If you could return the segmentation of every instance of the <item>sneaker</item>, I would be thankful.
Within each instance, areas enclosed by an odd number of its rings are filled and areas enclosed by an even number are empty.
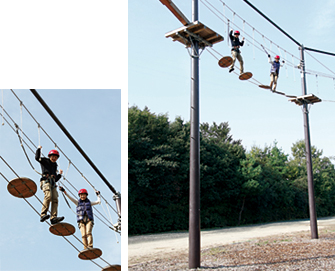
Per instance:
[[[50,218],[50,215],[48,214],[43,216],[42,216],[40,220],[40,222],[44,222],[46,220]]]
[[[64,217],[56,217],[50,220],[50,221],[52,225],[56,224],[64,220]]]
[[[229,73],[230,73],[235,70],[234,69],[234,68],[233,67],[229,69]]]

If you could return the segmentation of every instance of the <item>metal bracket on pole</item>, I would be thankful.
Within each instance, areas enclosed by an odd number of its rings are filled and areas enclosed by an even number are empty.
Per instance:
[[[114,226],[116,230],[120,232],[121,230],[121,196],[120,192],[117,192],[117,193],[113,195],[113,199],[115,202],[117,210],[118,216],[118,220],[117,224],[113,225]]]

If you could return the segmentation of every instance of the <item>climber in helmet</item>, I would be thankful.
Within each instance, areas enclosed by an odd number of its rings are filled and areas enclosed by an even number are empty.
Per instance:
[[[234,36],[233,34],[233,30],[231,30],[229,34],[229,35],[231,42],[232,47],[231,52],[233,61],[231,66],[230,67],[229,72],[231,72],[234,70],[234,66],[236,59],[237,58],[240,64],[240,74],[244,73],[243,72],[243,60],[239,48],[244,45],[244,38],[243,36],[242,41],[239,40],[240,32],[236,30],[235,32],[234,30]]]
[[[93,248],[93,242],[92,231],[94,223],[93,210],[92,205],[96,205],[101,203],[100,192],[96,190],[97,200],[98,201],[92,202],[88,199],[88,193],[86,189],[80,189],[78,192],[79,199],[77,200],[67,193],[64,188],[60,186],[59,188],[73,203],[77,205],[76,212],[77,210],[77,218],[78,226],[81,232],[82,237],[82,241],[84,245],[84,249]]]
[[[65,217],[57,217],[58,201],[58,194],[56,188],[56,183],[61,177],[63,172],[60,168],[58,175],[57,170],[57,165],[56,161],[58,160],[59,156],[59,152],[56,150],[51,150],[48,155],[49,158],[41,157],[41,151],[42,147],[40,145],[36,152],[35,156],[35,160],[41,164],[42,176],[40,180],[40,187],[44,193],[44,198],[42,208],[40,221],[43,222],[50,218],[51,224],[56,224],[62,221]],[[51,201],[51,216],[47,213],[49,208],[50,203]]]
[[[279,69],[284,65],[280,63],[280,56],[275,56],[274,61],[271,61],[271,57],[268,53],[268,58],[270,65],[271,63],[270,78],[271,79],[270,86],[271,90],[274,91],[276,90],[278,75],[279,77]],[[282,61],[282,63],[285,63],[285,61]]]

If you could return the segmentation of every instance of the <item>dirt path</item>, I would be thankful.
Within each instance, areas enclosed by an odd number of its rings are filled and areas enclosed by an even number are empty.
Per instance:
[[[240,242],[256,238],[288,233],[292,233],[310,230],[309,220],[299,220],[301,221],[283,222],[264,224],[255,226],[237,227],[215,230],[201,231],[201,247],[202,249]],[[187,253],[188,249],[188,232],[184,233],[177,233],[165,234],[147,235],[131,237],[128,238],[128,265],[144,262],[156,259],[168,257],[181,253]],[[318,219],[318,229],[320,230],[326,227],[335,227],[335,217],[331,217],[327,218]]]

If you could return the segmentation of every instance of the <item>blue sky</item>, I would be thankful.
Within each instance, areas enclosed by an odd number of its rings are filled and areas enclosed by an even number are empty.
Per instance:
[[[90,89],[82,90],[56,89],[50,90],[36,89],[40,95],[73,137],[115,189],[121,192],[121,90],[96,90]],[[0,270],[97,270],[97,266],[89,261],[83,261],[77,258],[77,251],[62,238],[51,234],[47,224],[39,222],[39,216],[21,199],[14,197],[7,192],[7,182],[1,177],[1,198],[2,206],[1,210],[2,220],[0,234]],[[29,90],[14,90],[35,118],[73,163],[115,209],[115,204],[112,198],[113,194],[67,138]],[[21,148],[17,135],[6,123],[0,127],[0,154],[19,175],[32,179],[39,185],[39,176],[30,166]],[[121,236],[117,235],[99,220],[95,218],[95,225],[93,229],[94,247],[100,248],[103,252],[102,257],[111,264],[121,264]],[[55,146],[41,130],[39,139],[37,125],[23,108],[22,121],[23,130],[36,145],[40,142],[43,148],[42,150],[45,155]],[[21,128],[20,104],[9,89],[4,89],[3,94],[3,104],[5,109]],[[96,200],[95,192],[71,164],[66,177],[76,188],[87,188],[90,200]],[[81,240],[81,235],[76,223],[76,218],[65,202],[60,194],[58,214],[65,217],[65,221],[76,226],[76,236]],[[1,171],[9,180],[16,177],[1,160]],[[68,160],[61,155],[58,161],[59,167],[66,172],[68,165]],[[40,166],[34,159],[34,154],[26,147],[27,153],[36,170],[40,171]],[[102,205],[98,205],[97,209],[108,219],[106,204],[102,199]],[[27,200],[40,212],[41,205],[34,197]],[[71,236],[69,240],[82,251],[82,245]],[[113,222],[117,221],[117,215],[110,209]],[[38,187],[37,196],[43,200],[43,193]],[[97,259],[98,264],[104,267],[107,264]],[[70,202],[72,209],[76,207]],[[70,190],[75,193],[74,189]]]
[[[172,122],[176,116],[181,116],[185,121],[189,121],[190,109],[190,60],[188,52],[183,45],[164,37],[165,33],[183,26],[159,0],[143,2],[129,0],[129,88],[128,95],[129,106],[137,105],[141,110],[146,106],[153,112],[159,114],[168,114]],[[286,97],[272,93],[246,81],[240,81],[235,74],[229,74],[227,69],[220,68],[215,58],[206,49],[200,57],[200,122],[218,123],[228,121],[234,138],[242,140],[242,144],[249,150],[254,146],[262,147],[273,144],[275,139],[286,154],[290,154],[293,142],[304,138],[303,119],[301,108],[290,102]],[[335,24],[335,1],[304,1],[303,6],[300,2],[290,1],[269,1],[253,0],[252,3],[304,46],[334,53],[335,38],[332,34]],[[224,2],[237,14],[234,18],[232,12],[225,8],[220,0],[206,0],[226,16],[243,32],[243,21],[237,15],[241,17],[246,21],[244,28],[247,43],[241,49],[246,71],[252,71],[255,79],[263,84],[269,84],[270,80],[269,72],[270,68],[266,54],[253,46],[254,40],[264,43],[261,35],[254,33],[253,27],[274,43],[285,49],[287,61],[292,62],[292,56],[299,58],[300,54],[297,46],[241,0],[237,1],[228,0]],[[327,101],[310,106],[310,120],[311,142],[327,156],[335,156],[335,147],[333,143],[333,136],[335,132],[335,103]],[[230,55],[230,48],[227,44],[227,27],[225,19],[221,20],[203,4],[204,0],[199,2],[199,21],[224,36],[225,40],[212,48],[224,56]],[[311,75],[307,75],[307,93],[312,93],[324,100],[335,101],[335,83],[334,79]],[[277,90],[289,94],[298,96],[302,95],[300,72],[289,65],[281,69]],[[307,69],[335,76],[334,57],[311,52],[309,53],[328,67],[331,71],[327,70],[306,53],[305,57]],[[191,1],[174,0],[174,2],[191,21]],[[265,39],[265,45],[274,51],[271,55],[280,54],[285,59],[285,52]],[[298,61],[295,57],[293,63],[297,65]]]

